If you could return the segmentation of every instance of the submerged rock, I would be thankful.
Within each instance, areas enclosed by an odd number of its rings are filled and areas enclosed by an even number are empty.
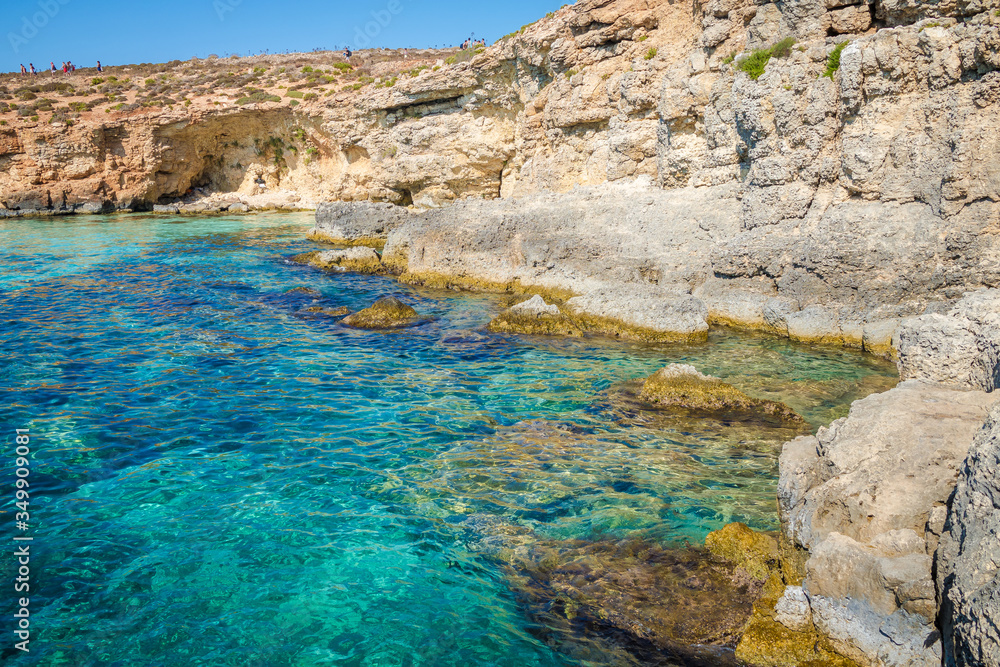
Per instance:
[[[488,330],[500,333],[516,333],[536,335],[560,335],[579,336],[582,332],[580,328],[554,304],[547,304],[541,296],[535,295],[529,300],[516,304],[492,320],[488,326]]]
[[[804,423],[803,419],[789,407],[779,402],[754,398],[717,378],[702,374],[690,365],[670,364],[645,380],[639,393],[639,398],[661,407],[675,407],[727,415],[742,415],[767,417],[790,423]]]
[[[689,548],[668,549],[642,540],[603,540],[593,541],[544,539],[523,528],[495,518],[489,521],[471,520],[466,524],[482,536],[473,545],[499,562],[518,596],[530,613],[547,626],[551,641],[565,650],[565,643],[595,639],[625,650],[644,664],[736,665],[732,651],[751,612],[752,602],[760,590],[760,583],[740,574],[737,566],[702,550]]]
[[[706,537],[705,545],[709,552],[742,568],[752,577],[762,581],[767,579],[771,572],[779,567],[778,559],[779,555],[777,541],[772,537],[755,531],[742,523],[732,523],[719,530],[711,533]]]
[[[409,327],[422,321],[415,309],[394,297],[384,297],[369,307],[345,318],[342,322],[350,327],[365,329],[388,329]]]
[[[303,286],[299,286],[290,289],[285,292],[285,294],[301,294],[306,296],[317,297],[321,296],[321,293],[317,290],[313,288]]]
[[[306,264],[328,271],[345,271],[374,274],[385,273],[385,268],[378,253],[372,248],[359,246],[343,249],[311,252],[302,254],[292,258],[295,262]]]
[[[342,306],[336,308],[320,306],[312,306],[304,309],[301,311],[307,313],[320,314],[329,317],[340,317],[348,315],[350,312],[349,308]]]

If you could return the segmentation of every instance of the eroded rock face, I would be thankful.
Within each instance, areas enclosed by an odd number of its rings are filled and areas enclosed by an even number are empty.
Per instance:
[[[896,334],[895,346],[899,354],[898,364],[901,379],[913,378],[966,388],[992,391],[1000,385],[1000,289],[987,289],[968,294],[945,315],[931,314],[906,320],[902,324]]]
[[[785,444],[780,460],[779,509],[785,533],[800,546],[810,551],[803,588],[808,597],[813,623],[831,641],[838,652],[864,665],[940,665],[941,655],[940,636],[935,625],[938,607],[932,575],[933,557],[944,524],[945,509],[973,437],[997,397],[982,391],[964,391],[908,380],[890,391],[854,402],[849,415],[812,435]]]
[[[1000,616],[1000,569],[997,565],[998,535],[1000,531],[1000,403],[998,403],[977,435],[967,458],[962,467],[954,497],[950,503],[947,520],[938,551],[938,569],[937,578],[942,598],[941,623],[944,632],[945,664],[963,666],[1000,664],[1000,634],[996,625]]]

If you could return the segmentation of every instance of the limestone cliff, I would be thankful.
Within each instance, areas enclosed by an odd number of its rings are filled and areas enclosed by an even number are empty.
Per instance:
[[[976,614],[995,612],[993,571],[977,571],[981,553],[995,553],[995,522],[988,510],[996,424],[962,463],[1000,383],[997,292],[1000,282],[1000,18],[996,0],[580,0],[481,51],[359,55],[349,64],[330,54],[177,64],[175,75],[191,84],[164,101],[171,74],[162,72],[139,90],[116,85],[102,94],[125,98],[114,107],[89,106],[75,118],[58,110],[22,113],[34,92],[7,76],[0,94],[22,101],[0,105],[0,199],[8,209],[72,208],[77,202],[142,209],[208,194],[246,199],[276,192],[294,204],[340,200],[320,209],[315,239],[385,247],[366,256],[379,272],[401,273],[408,282],[507,290],[531,288],[594,305],[593,317],[635,311],[654,313],[659,328],[677,312],[687,330],[727,323],[898,356],[903,386],[855,404],[849,417],[785,447],[781,463],[781,509],[787,539],[809,552],[802,587],[790,586],[775,607],[775,622],[820,630],[845,657],[865,665],[940,664],[942,652],[957,665],[1000,654]]]
[[[597,251],[575,242],[524,249],[522,238],[553,232],[539,218],[504,227],[507,277],[578,292],[615,282],[652,284],[692,293],[705,303],[710,321],[771,330],[798,338],[856,345],[887,355],[900,318],[942,311],[968,290],[1000,284],[1000,17],[988,2],[818,0],[675,2],[664,0],[584,0],[546,17],[486,49],[462,52],[362,53],[348,63],[334,53],[175,64],[136,90],[117,84],[104,94],[125,100],[104,110],[91,99],[75,121],[57,106],[36,113],[0,105],[0,199],[10,208],[33,209],[81,203],[142,209],[216,193],[215,207],[269,193],[289,205],[307,207],[324,200],[392,202],[424,210],[462,199],[525,202],[463,212],[501,220],[510,209],[537,216],[563,211],[569,225],[596,216],[572,213],[592,204],[607,183],[621,183],[624,194],[607,201],[601,226],[620,236],[620,244]],[[447,225],[462,224],[475,237],[475,223],[458,208],[433,225],[399,236],[394,252],[411,262],[410,272],[459,272],[486,281],[496,266],[448,244]],[[7,76],[0,94],[19,99],[37,95]],[[612,273],[579,260],[596,254]],[[552,199],[581,185],[591,194]],[[555,251],[580,255],[568,266]]]
[[[122,206],[143,207],[183,195],[195,185],[208,191],[253,194],[259,187],[294,192],[307,201],[363,199],[433,207],[460,198],[507,197],[643,177],[664,188],[738,186],[743,233],[719,252],[716,272],[727,277],[764,276],[835,297],[858,290],[900,291],[877,264],[880,242],[912,245],[907,259],[936,281],[959,290],[972,280],[995,280],[995,262],[972,249],[969,238],[997,228],[998,121],[1000,21],[982,1],[947,3],[881,0],[870,6],[847,0],[669,2],[665,0],[585,0],[568,6],[481,51],[452,55],[426,51],[384,62],[376,52],[354,57],[358,78],[312,77],[320,67],[345,64],[336,54],[180,63],[142,84],[106,92],[133,105],[93,106],[108,85],[78,82],[64,114],[58,101],[29,117],[23,100],[16,112],[4,102],[0,138],[0,197],[10,207],[32,208],[74,203],[110,199]],[[852,269],[836,281],[816,280],[837,257],[799,258],[803,238],[814,232],[833,244],[845,233],[844,220],[880,229],[866,256],[839,263]],[[743,57],[788,36],[798,41],[784,57],[773,56],[757,80],[739,70]],[[967,270],[961,280],[927,262],[945,254],[961,254]],[[27,91],[22,78],[7,76],[0,94],[13,101],[48,93]],[[835,43],[847,39],[839,70],[822,78]],[[949,237],[939,242],[931,229],[941,220],[951,221]],[[859,288],[857,274],[878,278],[875,287]],[[142,76],[136,68],[118,68],[121,78]],[[255,85],[279,96],[254,99]],[[294,89],[315,99],[280,98]],[[73,122],[75,103],[89,108]]]

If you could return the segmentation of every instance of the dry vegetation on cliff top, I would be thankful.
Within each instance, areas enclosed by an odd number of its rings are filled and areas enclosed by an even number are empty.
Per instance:
[[[83,121],[98,122],[182,108],[191,111],[229,108],[257,103],[269,108],[340,104],[353,93],[367,87],[378,88],[393,86],[401,78],[414,78],[423,73],[465,61],[476,55],[472,50],[446,49],[374,50],[357,52],[349,60],[339,51],[241,57],[197,59],[156,64],[109,66],[101,74],[94,68],[81,68],[72,74],[43,72],[35,76],[15,74],[0,75],[0,119],[9,127],[30,123],[73,123]]]

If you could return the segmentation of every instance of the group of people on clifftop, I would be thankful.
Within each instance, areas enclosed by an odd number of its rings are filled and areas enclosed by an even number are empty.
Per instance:
[[[20,72],[23,76],[39,74],[32,62],[30,63],[27,69],[22,63],[20,66]],[[62,70],[63,74],[68,74],[75,73],[76,69],[75,65],[70,61],[66,61],[62,63]],[[52,75],[55,75],[59,70],[51,60],[50,62],[50,71]],[[101,62],[97,61],[96,69],[99,73],[104,71]]]
[[[463,42],[460,49],[465,50],[470,48],[481,47],[485,47],[486,43],[485,39],[474,40],[470,37]]]

